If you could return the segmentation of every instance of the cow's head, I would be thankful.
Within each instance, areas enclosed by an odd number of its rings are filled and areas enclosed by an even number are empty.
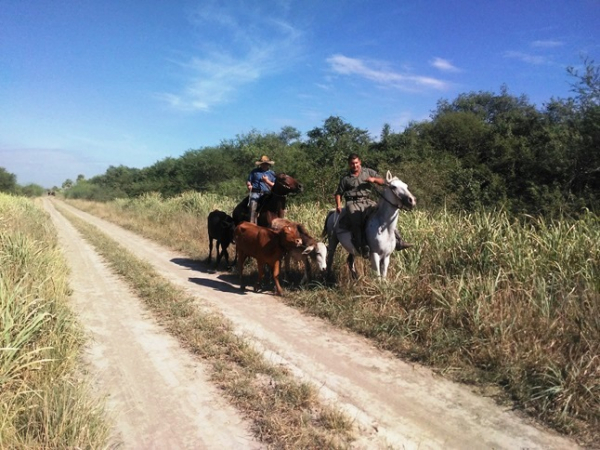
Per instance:
[[[283,227],[279,230],[280,243],[283,247],[287,249],[292,249],[297,248],[302,246],[302,239],[297,227],[288,225]]]
[[[324,243],[318,242],[313,245],[306,247],[302,254],[310,256],[315,262],[318,268],[321,272],[325,271],[327,267],[326,264],[327,252],[327,248]]]

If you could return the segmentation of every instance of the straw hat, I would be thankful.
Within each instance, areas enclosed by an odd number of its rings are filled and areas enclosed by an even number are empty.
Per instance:
[[[274,164],[274,161],[270,160],[268,156],[264,155],[259,159],[259,160],[254,163],[258,166],[259,166],[263,164],[267,164],[272,165]]]

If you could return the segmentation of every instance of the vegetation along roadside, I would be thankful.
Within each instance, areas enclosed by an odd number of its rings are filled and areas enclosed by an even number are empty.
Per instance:
[[[597,216],[588,213],[577,219],[549,220],[529,218],[516,220],[503,211],[470,213],[428,212],[418,211],[401,215],[400,228],[417,246],[393,256],[388,282],[373,281],[364,267],[359,282],[349,282],[343,263],[344,255],[339,251],[334,262],[338,280],[336,288],[316,283],[302,290],[290,285],[283,301],[365,336],[401,357],[429,365],[451,378],[495,390],[498,399],[512,402],[515,406],[548,425],[585,443],[600,441],[600,315],[600,224]],[[200,260],[207,256],[206,216],[214,207],[230,212],[236,202],[211,194],[186,193],[166,200],[156,194],[105,203],[69,201],[79,208],[121,224]],[[287,217],[305,224],[312,234],[318,236],[326,213],[325,208],[291,205]]]
[[[107,441],[109,425],[102,404],[92,397],[89,390],[77,368],[84,337],[82,329],[67,304],[70,293],[66,263],[58,246],[57,237],[47,214],[31,200],[0,193],[0,448],[103,448]]]

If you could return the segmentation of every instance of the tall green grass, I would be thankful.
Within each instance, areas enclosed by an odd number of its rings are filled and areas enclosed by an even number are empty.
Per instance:
[[[350,280],[345,265],[345,252],[339,248],[333,262],[338,281],[334,287],[316,283],[308,289],[288,291],[284,301],[373,339],[376,344],[406,358],[429,365],[452,378],[482,386],[496,386],[498,396],[514,402],[516,406],[556,429],[587,442],[600,442],[600,218],[590,213],[577,220],[548,221],[531,217],[513,218],[503,211],[462,214],[414,211],[400,215],[399,226],[407,241],[415,243],[415,247],[393,255],[387,280],[372,279],[367,263],[359,259],[359,281]],[[215,207],[230,213],[236,203],[227,199],[191,193],[175,199],[146,198],[114,202],[107,205],[76,203],[83,209],[96,208],[95,213],[129,226],[199,259],[207,255],[206,214]],[[292,199],[286,217],[304,223],[312,234],[319,237],[329,205],[298,205]],[[195,205],[191,211],[185,204]]]
[[[83,385],[77,381],[76,364],[83,338],[82,332],[67,304],[70,291],[67,281],[67,268],[58,247],[56,235],[48,216],[29,199],[0,194],[0,448],[60,448],[71,447],[94,448],[102,447],[106,441],[107,427],[102,418],[102,411],[98,404],[90,400]]]

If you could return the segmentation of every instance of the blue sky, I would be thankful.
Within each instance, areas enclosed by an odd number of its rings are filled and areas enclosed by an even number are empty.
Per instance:
[[[333,114],[377,137],[385,123],[400,132],[410,120],[426,120],[440,99],[454,100],[458,94],[477,91],[499,92],[504,84],[512,95],[525,95],[536,105],[571,95],[566,66],[580,66],[583,55],[600,62],[600,0],[504,0],[475,2],[459,0],[246,0],[209,1],[183,0],[0,0],[0,166],[17,175],[18,184],[36,183],[49,188],[81,174],[87,178],[104,173],[110,165],[144,168],[167,157],[177,157],[190,149],[212,146],[250,131],[277,132],[284,126],[294,126],[304,134]]]

